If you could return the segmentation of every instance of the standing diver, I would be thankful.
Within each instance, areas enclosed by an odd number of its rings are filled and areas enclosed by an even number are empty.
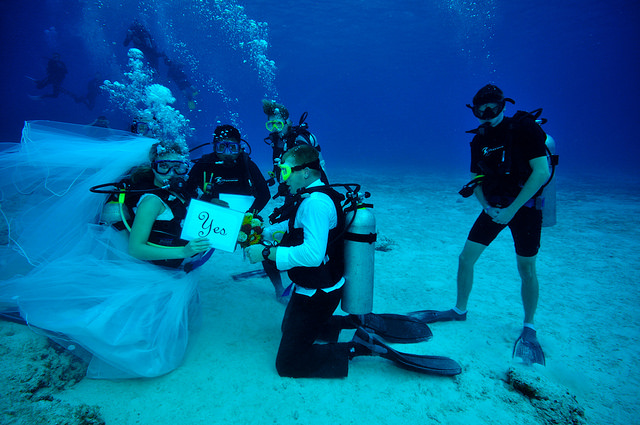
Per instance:
[[[524,311],[524,324],[522,332],[514,346],[513,355],[520,358],[526,363],[545,364],[544,354],[537,339],[534,324],[534,316],[538,301],[539,287],[535,265],[541,237],[542,214],[539,196],[550,175],[545,142],[546,134],[532,117],[517,119],[503,115],[506,102],[514,103],[513,99],[505,98],[501,89],[489,83],[479,90],[473,99],[473,105],[467,105],[481,124],[479,128],[469,131],[475,134],[471,143],[471,166],[472,180],[467,186],[476,196],[482,207],[482,211],[470,231],[460,256],[457,277],[457,301],[453,309],[443,311],[429,310],[418,311],[410,314],[426,323],[446,321],[465,321],[467,316],[467,304],[473,283],[474,266],[483,252],[504,228],[509,227],[514,241],[518,269],[521,279],[521,292]]]

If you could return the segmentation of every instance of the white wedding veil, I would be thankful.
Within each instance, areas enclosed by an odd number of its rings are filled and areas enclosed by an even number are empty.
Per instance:
[[[0,152],[0,208],[6,236],[1,253],[0,312],[17,312],[35,331],[45,334],[72,351],[78,345],[91,355],[87,376],[97,378],[151,377],[169,372],[180,364],[187,347],[189,322],[197,310],[197,272],[187,274],[180,270],[168,269],[135,259],[127,254],[127,234],[98,223],[101,211],[108,195],[91,193],[88,189],[98,185],[117,182],[135,166],[148,163],[149,148],[156,140],[113,129],[45,121],[25,122],[21,143],[5,145]],[[19,259],[26,259],[25,267],[19,266]]]

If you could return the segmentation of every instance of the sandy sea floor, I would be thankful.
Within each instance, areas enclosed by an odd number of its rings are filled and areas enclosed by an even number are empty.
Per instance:
[[[536,324],[548,365],[528,367],[512,362],[511,351],[523,323],[518,277],[510,232],[503,232],[477,263],[467,322],[431,324],[434,337],[428,342],[393,347],[408,352],[448,356],[460,362],[464,372],[453,378],[423,375],[397,368],[390,362],[377,357],[355,358],[346,379],[328,380],[279,378],[274,365],[284,307],[275,301],[270,281],[259,276],[235,282],[232,275],[260,268],[243,260],[241,252],[216,254],[204,267],[201,284],[202,314],[181,367],[160,378],[113,381],[82,379],[82,363],[50,346],[46,339],[24,326],[0,321],[0,365],[2,397],[0,424],[70,423],[93,424],[313,424],[635,424],[640,414],[636,393],[640,385],[638,312],[640,272],[640,247],[638,179],[591,180],[558,175],[558,225],[543,229],[542,247],[537,261],[541,289]],[[474,199],[465,200],[456,193],[467,177],[406,171],[382,178],[366,172],[333,173],[332,181],[356,181],[371,193],[380,239],[391,249],[376,252],[374,313],[402,313],[422,309],[448,309],[454,304],[457,257],[480,207]],[[343,339],[348,340],[353,332],[344,331]]]

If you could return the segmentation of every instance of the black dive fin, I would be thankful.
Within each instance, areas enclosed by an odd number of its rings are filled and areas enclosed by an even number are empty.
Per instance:
[[[426,324],[415,318],[404,315],[392,314],[378,314],[370,313],[363,315],[350,315],[349,317],[356,327],[361,327],[383,338],[385,341],[393,343],[415,343],[431,339],[433,335],[430,329]]]
[[[443,356],[421,355],[399,352],[389,348],[389,356],[381,356],[393,361],[399,366],[406,369],[422,373],[446,376],[454,376],[461,373],[461,367],[455,360]]]
[[[237,274],[231,276],[234,281],[238,281],[246,279],[253,277],[258,277],[262,278],[267,276],[266,272],[262,269],[258,270],[255,270]]]
[[[461,366],[455,361],[449,358],[441,356],[422,355],[399,352],[386,345],[377,335],[366,332],[363,328],[358,328],[354,336],[353,341],[367,347],[372,350],[372,355],[376,355],[392,361],[398,366],[405,369],[426,374],[432,374],[446,376],[453,376],[461,373]]]
[[[522,333],[515,342],[513,350],[512,357],[521,359],[524,364],[529,365],[536,363],[545,366],[545,355],[537,339],[534,331],[527,332],[527,327]]]

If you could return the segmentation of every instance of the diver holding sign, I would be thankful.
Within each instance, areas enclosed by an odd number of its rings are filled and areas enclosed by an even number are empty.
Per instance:
[[[0,163],[8,178],[0,181],[0,190],[15,206],[5,213],[12,224],[9,235],[10,244],[2,248],[2,258],[7,259],[0,282],[0,317],[19,318],[40,334],[45,335],[88,362],[87,377],[102,379],[116,379],[160,376],[174,370],[182,363],[189,339],[189,326],[199,309],[198,272],[188,273],[181,266],[183,260],[209,248],[207,239],[185,241],[180,239],[180,224],[188,197],[181,189],[189,167],[187,146],[174,140],[161,142],[112,129],[46,121],[30,121],[25,124],[21,144],[0,153]],[[106,188],[121,179],[127,175],[128,188]],[[17,269],[12,265],[22,259],[31,266],[28,270]],[[132,231],[117,231],[117,223]]]

